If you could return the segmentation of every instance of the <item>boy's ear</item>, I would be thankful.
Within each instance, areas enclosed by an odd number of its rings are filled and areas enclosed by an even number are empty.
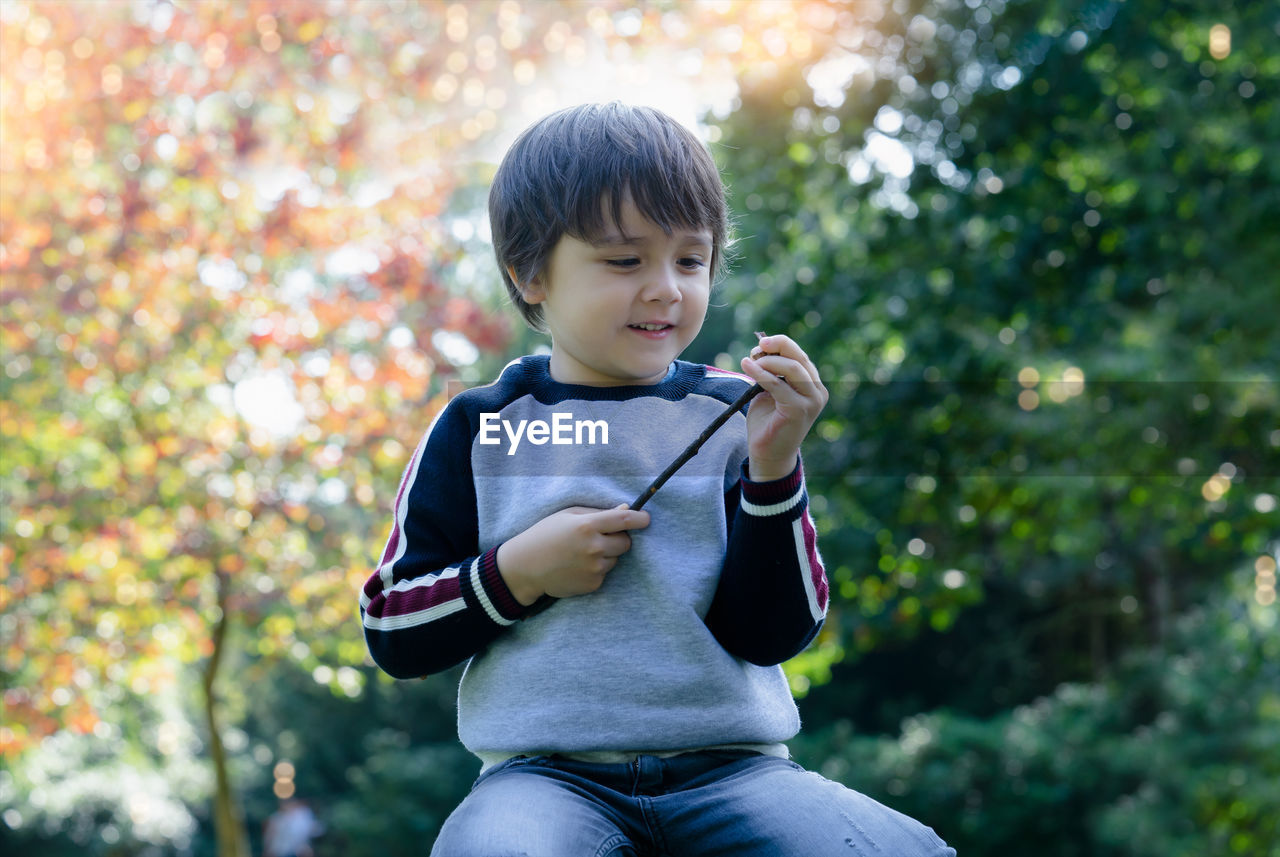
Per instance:
[[[545,290],[538,277],[530,282],[521,283],[513,266],[508,266],[507,272],[512,282],[516,284],[524,301],[529,305],[540,303],[545,299]]]

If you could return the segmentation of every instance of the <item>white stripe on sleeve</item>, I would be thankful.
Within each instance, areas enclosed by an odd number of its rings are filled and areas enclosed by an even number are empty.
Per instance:
[[[429,623],[462,610],[466,608],[465,601],[461,597],[439,604],[423,610],[407,614],[382,617],[365,616],[364,625],[368,629],[380,631],[392,631]]]
[[[480,558],[477,558],[472,564],[470,572],[470,579],[473,590],[488,616],[496,623],[505,626],[514,625],[515,621],[504,618],[493,605],[484,587],[480,577]]]
[[[393,585],[393,568],[404,555],[407,550],[407,536],[404,529],[409,507],[409,498],[416,480],[420,462],[429,438],[444,411],[442,408],[420,442],[411,459],[401,489],[395,514],[391,537],[398,539],[395,555],[380,567],[379,574],[384,591]]]
[[[743,496],[740,503],[742,509],[750,514],[760,517],[779,515],[791,510],[801,503],[804,495],[804,487],[803,483],[793,496],[781,502],[768,505],[758,505],[751,502]]]
[[[806,549],[803,528],[803,516],[792,522],[793,536],[804,587],[810,611],[815,622],[820,621],[825,617],[825,611],[819,602],[813,578],[813,569]]]

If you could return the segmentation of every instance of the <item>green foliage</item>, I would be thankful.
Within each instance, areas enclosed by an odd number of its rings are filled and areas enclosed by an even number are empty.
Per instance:
[[[437,744],[410,744],[408,736],[401,733],[376,733],[366,738],[367,761],[351,775],[351,795],[335,806],[330,819],[335,837],[342,836],[342,847],[329,853],[349,855],[421,855],[423,843],[433,841],[446,817],[464,798],[477,768],[475,759],[452,738]],[[379,807],[378,812],[370,812],[369,807]]]
[[[810,91],[797,74],[744,90],[741,108],[725,121],[720,152],[740,212],[739,275],[725,287],[730,300],[752,307],[743,325],[790,333],[813,355],[834,395],[806,450],[810,487],[837,603],[818,655],[793,667],[818,679],[840,654],[865,652],[930,631],[945,631],[994,590],[1013,589],[1028,609],[1045,617],[1040,634],[1001,637],[1015,662],[1046,657],[1054,680],[1088,679],[1129,646],[1160,641],[1175,615],[1219,586],[1222,570],[1270,550],[1276,530],[1280,345],[1266,310],[1280,301],[1280,254],[1277,191],[1275,13],[1264,6],[1201,8],[1152,2],[983,5],[898,4],[866,40],[878,75],[855,75],[840,97]],[[1214,61],[1200,48],[1217,22],[1231,27],[1232,52]]]
[[[178,687],[149,694],[121,693],[92,732],[84,735],[65,730],[50,737],[23,758],[23,764],[0,769],[0,803],[4,824],[0,824],[0,851],[7,854],[76,855],[112,855],[176,849],[189,850],[199,837],[199,807],[207,801],[212,786],[202,757],[205,747],[191,729]]]
[[[1166,645],[1126,655],[1105,680],[1094,684],[1063,684],[1049,695],[987,720],[945,710],[907,718],[898,737],[861,736],[847,720],[804,734],[792,747],[799,760],[904,812],[930,821],[959,853],[972,856],[1023,853],[1030,843],[1045,857],[1204,857],[1234,855],[1273,857],[1280,853],[1280,822],[1271,810],[1280,798],[1280,642],[1275,613],[1256,604],[1252,570],[1233,576],[1231,589],[1178,619]]]
[[[743,305],[735,354],[752,328],[791,334],[816,361],[833,395],[806,448],[806,471],[833,591],[832,614],[816,646],[788,666],[794,689],[804,692],[805,731],[794,747],[802,760],[932,824],[964,854],[1132,855],[1273,854],[1278,830],[1262,808],[1276,805],[1276,708],[1274,567],[1280,486],[1280,347],[1270,309],[1280,303],[1280,114],[1277,110],[1276,9],[1263,4],[1129,2],[894,3],[892,10],[861,8],[865,30],[845,29],[842,43],[866,59],[837,94],[794,75],[757,80],[722,127],[721,157],[739,214],[738,273],[725,287],[728,302]],[[1209,55],[1210,32],[1229,27],[1230,51]],[[1228,586],[1226,571],[1257,564],[1256,578]]]
[[[316,843],[317,855],[329,855],[419,855],[434,838],[448,813],[462,800],[479,769],[478,761],[458,743],[456,735],[456,671],[413,682],[396,682],[370,668],[365,671],[364,690],[356,701],[334,692],[310,675],[287,664],[264,669],[257,684],[265,690],[251,698],[244,728],[261,746],[246,746],[243,755],[265,774],[282,761],[294,766],[296,795],[308,801],[328,829]],[[246,795],[246,812],[256,831],[278,803],[271,774]]]

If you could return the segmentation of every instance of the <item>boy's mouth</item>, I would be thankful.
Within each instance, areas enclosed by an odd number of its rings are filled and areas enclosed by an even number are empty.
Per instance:
[[[636,332],[647,339],[665,339],[674,328],[673,324],[654,322],[648,322],[644,323],[636,323],[627,325],[628,328]]]
[[[664,323],[638,323],[627,325],[631,328],[644,331],[654,332],[673,328],[673,325]]]

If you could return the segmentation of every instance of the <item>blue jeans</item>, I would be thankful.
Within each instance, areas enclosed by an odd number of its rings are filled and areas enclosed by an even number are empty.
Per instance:
[[[952,857],[956,854],[930,828],[863,795],[781,758],[742,751],[707,751],[666,758],[644,756],[625,764],[594,764],[550,756],[512,759],[481,774],[469,795],[447,820],[431,853],[433,857],[772,857]]]

